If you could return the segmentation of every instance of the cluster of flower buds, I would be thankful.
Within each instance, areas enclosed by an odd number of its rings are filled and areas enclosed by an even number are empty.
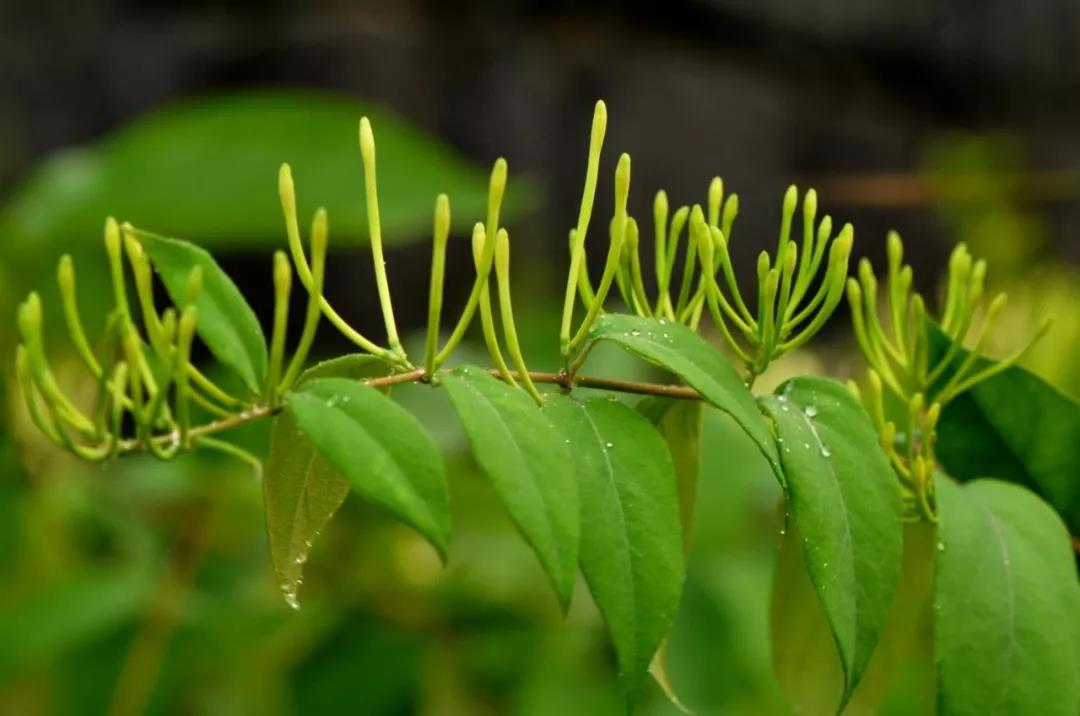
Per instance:
[[[579,346],[614,282],[625,304],[637,314],[678,322],[696,330],[706,308],[734,354],[742,361],[751,378],[763,372],[772,360],[806,343],[818,332],[842,299],[854,232],[848,223],[834,236],[831,216],[817,220],[817,193],[811,188],[803,200],[803,235],[801,247],[791,238],[793,219],[798,205],[798,189],[790,187],[784,197],[780,234],[775,259],[763,250],[757,261],[758,286],[756,312],[751,312],[739,289],[728,248],[739,205],[738,194],[725,195],[722,179],[715,177],[708,188],[706,205],[682,206],[671,213],[666,192],[658,191],[653,205],[656,297],[650,299],[643,276],[638,222],[626,211],[630,182],[630,157],[624,153],[618,161],[615,177],[615,213],[609,225],[609,250],[601,281],[594,290],[584,262],[584,242],[595,194],[597,167],[606,124],[606,111],[600,102],[595,112],[585,187],[577,227],[570,232],[571,265],[565,298],[561,339],[564,354],[569,355]],[[576,333],[570,331],[576,292],[588,311]],[[676,264],[682,263],[676,278]]]
[[[73,346],[99,386],[92,410],[83,410],[61,389],[47,358],[43,335],[41,298],[32,292],[16,311],[20,338],[16,353],[16,371],[31,419],[47,437],[83,459],[99,461],[129,452],[146,451],[161,459],[172,459],[179,451],[199,446],[225,451],[257,465],[257,459],[231,444],[211,437],[217,432],[277,410],[284,392],[296,382],[305,364],[322,316],[364,351],[384,360],[392,370],[413,370],[398,339],[383,257],[375,177],[375,144],[369,121],[360,121],[360,148],[364,166],[370,236],[378,291],[386,324],[389,347],[382,347],[362,336],[337,313],[323,294],[328,238],[328,216],[323,208],[314,214],[307,253],[301,241],[292,176],[287,164],[279,171],[279,189],[292,261],[309,298],[301,335],[290,360],[284,358],[293,267],[284,251],[275,252],[273,266],[275,305],[266,372],[239,397],[222,388],[190,361],[201,305],[216,315],[231,309],[218,304],[221,295],[205,295],[203,263],[215,273],[211,279],[219,289],[228,280],[205,251],[184,242],[158,237],[109,218],[105,226],[105,242],[114,299],[98,351],[90,345],[79,314],[73,262],[67,254],[59,260],[58,279],[62,308]],[[179,291],[165,282],[174,305],[159,311],[154,298],[154,272],[145,245],[148,241],[181,252],[172,268],[183,272]],[[436,203],[436,257],[442,262],[449,228],[449,205],[444,195]],[[236,316],[206,315],[197,328],[211,331]],[[430,351],[429,364],[438,366],[453,347],[448,345],[438,358]],[[506,274],[508,247],[499,252],[500,277]],[[433,275],[433,294],[441,301],[442,266],[440,262],[437,291]],[[472,308],[468,308],[457,337],[466,329]],[[135,288],[135,301],[128,301],[128,278]],[[236,300],[243,311],[250,311],[237,294]],[[505,162],[501,166],[501,182],[505,184]],[[434,325],[439,321],[433,297]],[[495,245],[487,253],[489,267]]]
[[[97,461],[142,448],[165,460],[192,444],[190,407],[193,400],[208,411],[224,414],[243,403],[219,388],[190,362],[197,312],[195,303],[201,289],[202,270],[195,266],[188,278],[185,302],[158,313],[153,300],[152,270],[136,229],[109,218],[105,226],[105,245],[109,263],[115,304],[107,316],[105,334],[98,351],[92,347],[84,330],[77,302],[75,271],[71,257],[65,254],[59,262],[57,275],[63,312],[73,346],[100,388],[91,411],[83,411],[59,386],[46,355],[42,326],[42,304],[38,293],[31,293],[16,311],[20,342],[16,350],[16,371],[31,419],[48,438],[84,459]],[[132,275],[144,331],[138,331],[126,287],[125,256]]]
[[[869,368],[864,390],[852,382],[849,387],[862,399],[876,425],[885,451],[900,476],[907,513],[934,519],[934,433],[943,408],[955,397],[1015,364],[1048,329],[1051,319],[1046,319],[1033,337],[1010,356],[997,361],[987,359],[983,353],[988,338],[1008,299],[1004,293],[997,294],[983,311],[986,262],[973,260],[965,245],[959,244],[951,255],[942,317],[937,322],[928,315],[925,299],[914,289],[912,267],[903,263],[903,244],[899,235],[892,231],[887,238],[888,269],[883,304],[879,307],[877,278],[868,259],[860,261],[857,278],[848,278],[847,289],[855,335]],[[980,312],[983,316],[977,332],[973,327]]]

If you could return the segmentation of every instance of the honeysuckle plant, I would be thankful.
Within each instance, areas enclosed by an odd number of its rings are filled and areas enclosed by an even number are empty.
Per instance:
[[[1038,334],[1012,356],[994,361],[982,352],[1005,296],[983,304],[986,265],[958,246],[951,259],[940,318],[917,291],[898,236],[889,234],[882,306],[875,274],[865,259],[849,279],[854,229],[819,214],[817,193],[790,188],[783,198],[776,250],[758,256],[754,290],[745,295],[729,254],[740,204],[717,177],[699,203],[673,208],[663,190],[654,195],[652,223],[654,277],[647,283],[641,254],[649,228],[630,215],[631,159],[622,153],[614,174],[614,215],[598,231],[592,216],[608,114],[600,101],[594,114],[579,217],[569,233],[569,261],[559,336],[562,364],[535,370],[521,350],[514,314],[510,229],[499,221],[509,168],[500,158],[491,172],[487,212],[473,226],[470,247],[476,279],[459,314],[445,322],[443,288],[451,225],[448,195],[435,199],[427,328],[422,356],[407,354],[398,331],[383,249],[373,127],[365,117],[358,125],[368,229],[386,341],[366,337],[337,312],[324,294],[330,225],[326,210],[316,210],[305,240],[297,213],[293,172],[284,164],[277,178],[288,249],[273,255],[274,308],[269,340],[236,286],[204,249],[108,218],[103,236],[114,293],[103,336],[92,341],[83,328],[72,259],[61,257],[57,273],[62,311],[75,350],[99,388],[91,406],[66,394],[50,367],[43,338],[41,297],[33,292],[19,307],[15,372],[31,419],[50,440],[83,459],[103,462],[140,452],[165,460],[197,448],[222,451],[254,465],[262,476],[270,554],[286,603],[299,609],[303,567],[313,541],[352,490],[420,532],[444,560],[451,549],[449,496],[440,453],[417,419],[389,396],[392,386],[420,382],[445,391],[465,430],[474,457],[549,578],[559,605],[568,609],[579,567],[610,634],[618,677],[632,709],[651,671],[665,691],[664,642],[680,601],[700,467],[700,413],[706,407],[727,413],[752,442],[784,490],[785,506],[773,600],[771,638],[778,681],[799,713],[874,713],[909,659],[935,659],[938,713],[1076,714],[1080,704],[1080,598],[1070,538],[1080,525],[1080,407],[1015,365]],[[847,294],[855,339],[870,366],[862,385],[816,376],[795,377],[767,396],[753,393],[754,381],[771,363],[812,340]],[[606,341],[670,374],[661,382],[628,381],[587,372],[590,349]],[[273,422],[269,455],[255,456],[220,436],[232,428],[261,419]],[[356,346],[356,352],[309,366],[309,350],[323,321]],[[446,366],[477,320],[491,366]],[[237,389],[226,389],[192,361],[195,338],[236,378]],[[300,334],[289,350],[289,301],[296,280],[308,297]],[[981,471],[985,451],[1011,455],[1001,480]],[[602,273],[590,277],[586,254],[598,242],[607,244]],[[926,619],[934,626],[933,656],[920,652],[917,637]],[[722,349],[698,334],[706,316],[722,341]],[[172,305],[158,306],[154,283],[162,283]],[[638,398],[638,403],[597,397],[596,390]],[[620,295],[623,310],[612,310],[611,294]]]

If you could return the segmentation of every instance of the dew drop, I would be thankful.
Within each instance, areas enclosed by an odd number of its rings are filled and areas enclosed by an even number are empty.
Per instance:
[[[636,337],[641,335],[641,331],[636,329],[632,330],[631,330],[629,335]]]
[[[831,457],[831,453],[827,447],[823,445],[822,444],[821,451],[822,458],[823,457],[827,458]]]
[[[940,553],[945,551],[945,544],[943,541],[939,540],[937,543],[937,549]]]
[[[804,411],[805,415],[810,418],[814,418],[818,413],[818,409],[812,405],[808,405]]]
[[[606,448],[611,449],[609,448],[613,448],[613,443],[611,442],[607,442],[606,444]]]
[[[300,603],[298,597],[298,583],[282,582],[281,587],[283,597],[287,605],[295,611],[299,611],[300,607]]]

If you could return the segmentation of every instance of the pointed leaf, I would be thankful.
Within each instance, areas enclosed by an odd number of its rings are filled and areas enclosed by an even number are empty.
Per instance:
[[[358,493],[382,505],[397,517],[416,528],[445,557],[449,539],[449,499],[440,455],[432,440],[414,416],[377,390],[361,382],[338,378],[319,378],[311,381],[285,399],[298,425],[334,470],[347,478]]]
[[[681,595],[684,572],[676,479],[672,462],[662,438],[645,418],[622,402],[601,398],[581,402],[556,394],[547,396],[544,409],[569,442],[579,493],[581,514],[588,520],[581,533],[580,559],[585,578],[611,634],[627,699],[634,702],[647,675],[651,661],[672,623]]]
[[[563,436],[524,391],[505,384],[477,368],[463,367],[443,376],[441,381],[464,427],[477,462],[491,481],[496,493],[507,508],[513,521],[532,548],[550,577],[560,603],[565,611],[571,598],[578,555],[578,492],[570,466],[570,454]]]
[[[935,653],[938,665],[938,706],[941,716],[995,714],[1030,714],[1071,716],[1080,712],[1080,589],[1067,530],[1052,508],[1028,490],[999,480],[981,479],[959,486],[943,475],[937,480],[940,542],[934,592]]]
[[[938,427],[937,457],[948,474],[960,480],[969,480],[990,475],[1027,487],[1041,496],[1060,513],[1074,536],[1080,532],[1080,403],[1025,369],[1014,365],[950,402],[943,411]],[[933,326],[930,332],[939,351],[943,352],[946,338]],[[977,366],[988,366],[988,361],[978,360]],[[962,351],[956,361],[962,360],[966,352]]]
[[[721,352],[688,328],[668,321],[621,314],[601,314],[589,332],[591,341],[609,340],[642,358],[674,373],[699,392],[708,401],[731,416],[752,439],[769,462],[778,478],[783,479],[775,443],[745,383]]]
[[[348,494],[351,484],[331,467],[298,425],[291,409],[285,408],[274,420],[270,441],[269,455],[263,470],[263,487],[268,539],[272,561],[287,603],[295,608],[299,605],[298,592],[304,566],[313,541],[333,516]],[[371,356],[358,354],[346,356],[319,364],[303,373],[297,381],[298,388],[315,377],[348,377],[356,379],[387,374],[387,365]]]
[[[189,275],[196,266],[202,269],[202,287],[196,300],[197,314],[197,333],[218,360],[236,372],[250,391],[259,395],[266,376],[268,359],[265,338],[257,317],[234,283],[205,250],[185,241],[162,237],[139,231],[138,236],[174,303],[184,306]]]
[[[823,606],[843,668],[842,706],[860,679],[884,625],[899,575],[902,553],[901,505],[898,481],[878,443],[871,421],[859,403],[837,381],[821,378],[797,378],[783,385],[779,395],[760,399],[763,408],[774,422],[787,481],[788,509],[800,537],[809,577]]]

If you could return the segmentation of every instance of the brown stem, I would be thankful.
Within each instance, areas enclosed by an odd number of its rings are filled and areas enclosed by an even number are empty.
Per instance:
[[[574,386],[644,395],[662,396],[679,399],[699,400],[703,397],[696,390],[682,385],[662,384],[578,375],[572,376],[564,372],[546,372],[528,371],[533,382],[558,385],[568,391]],[[276,414],[280,409],[262,405],[256,405],[223,419],[193,427],[188,434],[193,438],[215,434]],[[406,372],[364,380],[367,385],[377,388],[409,383],[428,382],[429,378],[421,368]],[[119,443],[118,454],[122,455],[142,451],[145,446],[140,439],[127,439]],[[178,439],[178,434],[170,434],[153,437],[155,445],[166,445]],[[500,377],[497,370],[492,369],[488,372],[496,378]],[[521,377],[515,370],[510,374],[519,379]]]

